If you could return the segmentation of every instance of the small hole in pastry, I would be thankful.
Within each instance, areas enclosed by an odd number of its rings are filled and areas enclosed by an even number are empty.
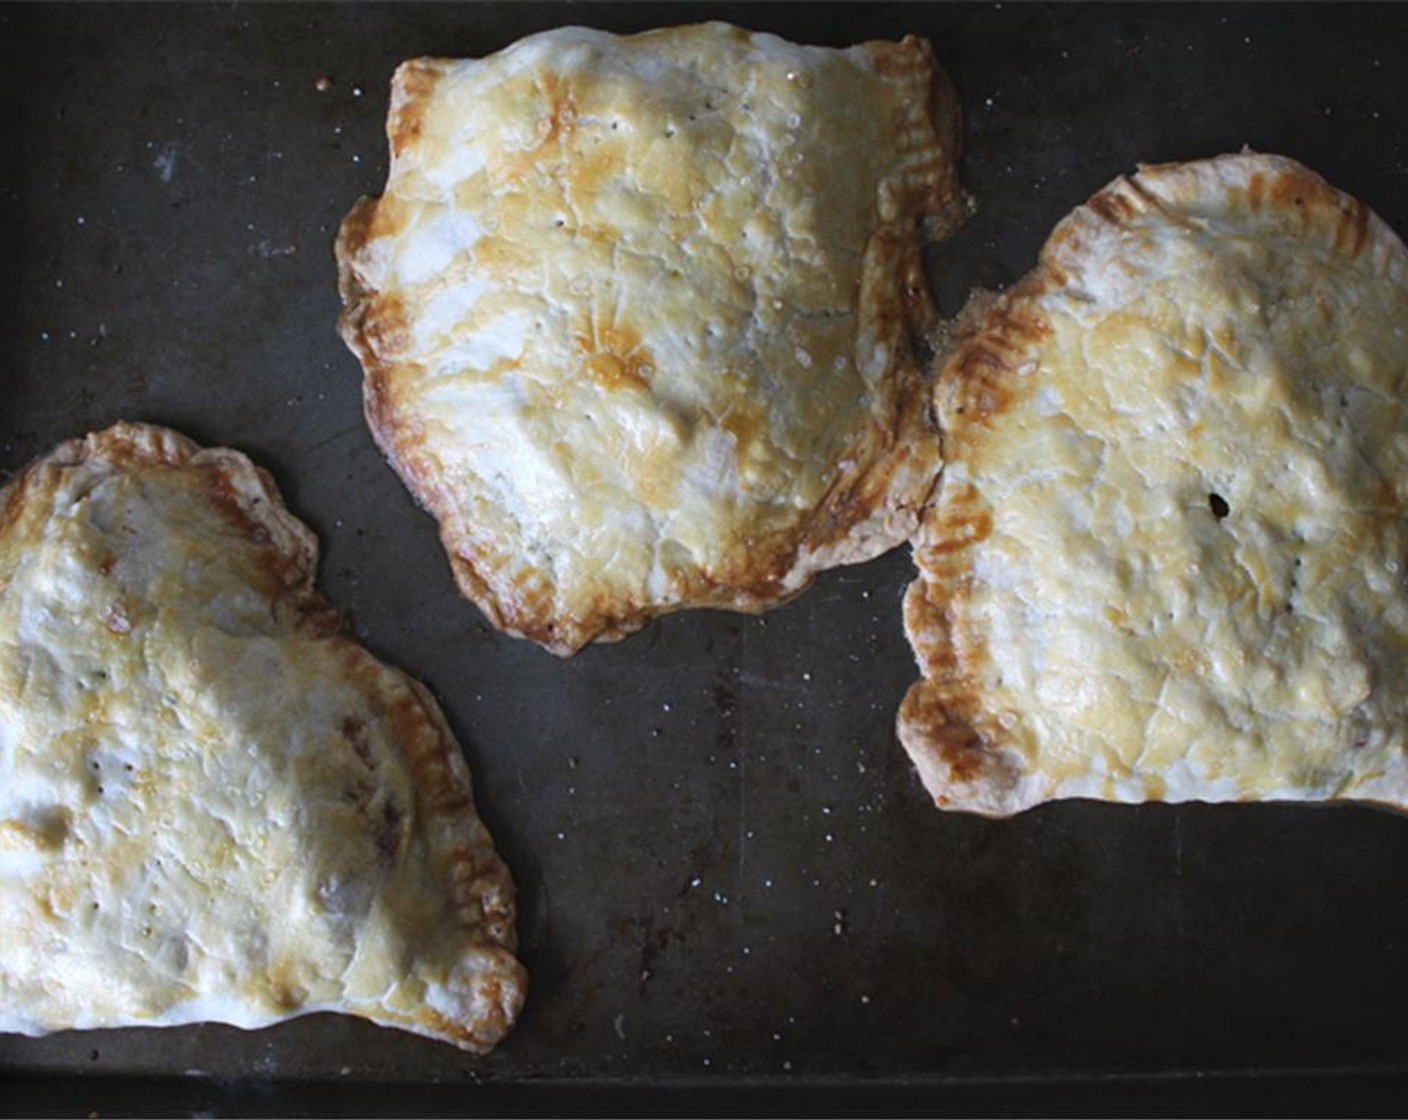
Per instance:
[[[1214,492],[1209,494],[1209,506],[1216,519],[1221,520],[1228,516],[1230,508],[1224,497]]]

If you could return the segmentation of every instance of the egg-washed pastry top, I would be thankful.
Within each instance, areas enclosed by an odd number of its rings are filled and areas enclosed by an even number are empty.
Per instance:
[[[1056,227],[1035,271],[995,304],[940,374],[937,396],[947,466],[915,545],[919,577],[907,594],[904,620],[924,677],[903,701],[898,732],[938,805],[998,816],[1064,796],[1137,801],[1358,798],[1408,808],[1408,559],[1403,505],[1408,494],[1408,255],[1396,235],[1365,206],[1290,159],[1247,153],[1180,165],[1147,167],[1106,187]]]
[[[254,1028],[313,1011],[344,1012],[483,1052],[508,1032],[524,997],[526,974],[514,957],[514,887],[475,809],[463,756],[426,688],[367,654],[313,588],[317,542],[283,505],[271,480],[237,451],[199,448],[165,428],[123,423],[60,447],[22,472],[0,496],[0,1031],[40,1034],[61,1029],[219,1021]]]
[[[499,627],[562,654],[635,630],[651,616],[688,606],[758,611],[794,596],[823,568],[870,558],[907,538],[933,480],[936,449],[912,341],[933,315],[921,268],[921,222],[961,209],[953,165],[958,133],[957,103],[927,44],[914,38],[838,49],[811,47],[715,23],[622,36],[574,27],[537,34],[483,60],[412,59],[395,72],[388,125],[392,162],[384,196],[357,204],[338,236],[343,336],[363,363],[366,416],[377,441],[414,495],[437,519],[459,588]]]

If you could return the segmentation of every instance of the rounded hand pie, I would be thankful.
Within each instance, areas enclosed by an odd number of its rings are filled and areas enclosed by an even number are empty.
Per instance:
[[[1408,528],[1403,517],[1408,488],[1408,252],[1369,209],[1288,159],[1250,153],[1143,170],[1113,183],[1056,227],[1036,270],[994,305],[941,373],[937,393],[946,462],[937,497],[915,542],[920,576],[906,596],[905,623],[924,677],[909,691],[898,720],[901,738],[938,805],[999,816],[1051,798],[1211,800],[1360,798],[1408,808]]]

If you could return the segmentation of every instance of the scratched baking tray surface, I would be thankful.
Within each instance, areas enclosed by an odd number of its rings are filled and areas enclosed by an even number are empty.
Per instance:
[[[929,36],[962,95],[968,132],[962,175],[982,207],[958,240],[930,254],[935,290],[951,312],[971,285],[1006,285],[1029,267],[1053,222],[1115,175],[1136,165],[1252,147],[1296,156],[1408,231],[1408,7],[681,6],[45,6],[0,8],[0,286],[0,478],[62,440],[128,417],[170,424],[203,442],[241,447],[274,473],[292,509],[315,528],[325,548],[320,584],[370,648],[431,684],[466,748],[484,813],[520,887],[522,954],[533,980],[519,1029],[488,1059],[351,1020],[318,1016],[254,1034],[217,1026],[0,1039],[0,1072],[41,1088],[134,1074],[167,1086],[230,1082],[283,1083],[358,1081],[809,1086],[851,1080],[883,1085],[1203,1073],[1247,1075],[1408,1070],[1408,819],[1364,808],[1054,805],[1002,823],[933,811],[893,736],[893,713],[915,670],[900,626],[899,601],[912,569],[905,551],[827,576],[796,603],[760,618],[694,611],[565,662],[495,633],[456,595],[433,530],[377,453],[360,419],[360,370],[338,340],[331,237],[348,206],[384,182],[386,86],[395,63],[414,54],[484,55],[531,31],[572,22],[626,31],[715,17],[827,45],[914,33]]]

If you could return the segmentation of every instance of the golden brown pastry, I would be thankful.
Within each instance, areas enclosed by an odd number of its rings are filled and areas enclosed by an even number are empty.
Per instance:
[[[870,558],[907,538],[934,477],[936,446],[923,414],[924,387],[911,343],[933,314],[922,274],[920,224],[956,206],[957,102],[924,41],[872,42],[842,50],[803,46],[715,23],[623,37],[575,27],[535,35],[483,60],[412,59],[396,71],[388,125],[392,163],[384,197],[359,202],[338,236],[343,336],[364,365],[366,416],[377,441],[416,498],[435,516],[460,589],[499,627],[567,655],[591,640],[618,638],[663,612],[702,605],[757,612],[794,596],[823,568]]]
[[[253,1028],[314,1011],[341,1011],[483,1052],[507,1033],[523,1000],[526,975],[514,956],[514,887],[475,809],[465,760],[428,690],[361,649],[313,587],[316,539],[285,509],[271,480],[235,450],[204,449],[165,428],[122,424],[56,448],[0,492],[0,1030],[37,1034],[62,1029],[220,1021]]]
[[[924,677],[908,694],[899,717],[900,736],[939,806],[1001,816],[1052,798],[1245,800],[1355,798],[1408,808],[1408,590],[1404,503],[1408,490],[1408,255],[1399,239],[1366,207],[1287,158],[1247,153],[1187,164],[1149,167],[1113,183],[1058,225],[1031,275],[996,303],[941,373],[937,396],[947,466],[915,545],[919,577],[907,595],[904,620]]]

